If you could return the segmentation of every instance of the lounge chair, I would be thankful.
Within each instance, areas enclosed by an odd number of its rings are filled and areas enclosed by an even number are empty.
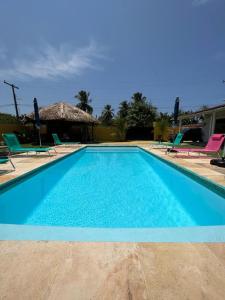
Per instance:
[[[183,133],[177,133],[176,137],[172,143],[163,143],[155,144],[151,147],[153,148],[162,149],[160,148],[164,149],[173,148],[176,146],[179,146],[183,137]]]
[[[52,135],[54,142],[55,146],[64,145],[70,146],[80,144],[79,142],[61,142],[61,141],[57,133],[53,133]]]
[[[10,162],[14,170],[15,170],[15,167],[10,158],[6,157],[7,156],[3,156],[1,157],[0,158],[0,164],[4,164]]]
[[[201,153],[209,154],[213,154],[214,153],[218,155],[218,157],[220,157],[220,153],[219,152],[224,142],[225,138],[224,134],[213,134],[208,141],[207,146],[206,144],[205,148],[172,148],[177,152],[175,153],[186,152],[188,153],[188,156],[190,152],[197,153],[199,153],[199,157]]]
[[[4,140],[9,150],[9,154],[16,153],[26,152],[27,154],[30,152],[42,153],[42,152],[46,153],[46,151],[49,155],[50,157],[50,150],[54,150],[55,152],[57,151],[53,148],[51,147],[44,148],[36,147],[32,148],[26,147],[21,147],[21,146],[18,139],[16,135],[11,133],[6,133],[8,134],[2,134]]]

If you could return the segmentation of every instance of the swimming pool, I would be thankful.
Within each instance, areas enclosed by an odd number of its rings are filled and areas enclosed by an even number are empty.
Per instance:
[[[165,162],[137,147],[87,147],[21,180],[11,186],[3,187],[0,196],[0,224],[7,224],[22,225],[22,228],[50,228],[50,231],[59,229],[66,232],[73,229],[86,230],[93,229],[103,231],[113,230],[121,232],[134,230],[173,229],[183,228],[187,229],[200,228],[204,226],[217,227],[225,225],[225,193],[222,188],[218,189],[209,188],[200,180],[196,180]]]

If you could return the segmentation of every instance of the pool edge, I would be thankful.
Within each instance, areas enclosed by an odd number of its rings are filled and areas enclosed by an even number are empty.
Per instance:
[[[149,154],[153,156],[163,162],[181,172],[185,175],[186,175],[192,179],[203,185],[208,189],[211,190],[216,193],[220,196],[225,197],[225,186],[224,186],[220,184],[201,175],[200,175],[193,171],[185,167],[180,165],[175,162],[170,161],[146,149],[141,147],[142,146],[136,146],[148,154]]]
[[[219,226],[207,226],[185,227],[157,228],[111,228],[86,228],[72,227],[50,226],[15,225],[8,224],[0,225],[0,240],[33,241],[65,241],[88,242],[149,242],[156,243],[160,242],[179,243],[218,243],[225,242],[225,225]]]
[[[50,226],[15,225],[15,224],[0,224],[0,240],[29,240],[38,241],[42,240],[47,241],[78,241],[82,242],[86,241],[107,242],[178,242],[202,242],[200,243],[209,242],[216,243],[225,242],[225,225],[217,226],[203,226],[189,227],[167,228],[144,228],[140,229],[132,228],[127,229],[127,228],[112,229],[104,228],[86,228],[72,227]],[[186,168],[157,155],[138,145],[133,145],[131,147],[137,148],[156,158],[203,185],[210,190],[211,190],[224,197],[225,193],[225,187],[214,182]],[[86,145],[73,151],[72,152],[47,163],[6,182],[0,185],[0,194],[9,188],[44,169],[59,162],[76,153],[88,147],[90,145]],[[106,146],[101,146],[97,145],[93,147],[108,147]],[[120,146],[113,146],[116,147],[122,147]],[[121,146],[124,147],[129,147],[129,146]]]
[[[15,178],[9,180],[3,183],[0,183],[0,194],[3,192],[7,191],[7,189],[13,186],[19,182],[23,181],[31,176],[48,167],[55,164],[78,152],[86,148],[88,146],[86,145],[85,145],[69,153],[57,158],[54,160],[46,163],[29,171],[24,173],[24,174],[19,175]]]

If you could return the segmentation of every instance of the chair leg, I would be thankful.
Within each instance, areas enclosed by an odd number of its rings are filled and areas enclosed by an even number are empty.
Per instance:
[[[14,170],[15,170],[15,166],[11,160],[10,158],[9,161],[11,164]]]

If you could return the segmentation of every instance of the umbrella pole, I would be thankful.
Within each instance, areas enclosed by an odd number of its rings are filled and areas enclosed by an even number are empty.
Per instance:
[[[41,138],[40,127],[38,130],[39,138],[39,142],[41,148],[42,145]]]

